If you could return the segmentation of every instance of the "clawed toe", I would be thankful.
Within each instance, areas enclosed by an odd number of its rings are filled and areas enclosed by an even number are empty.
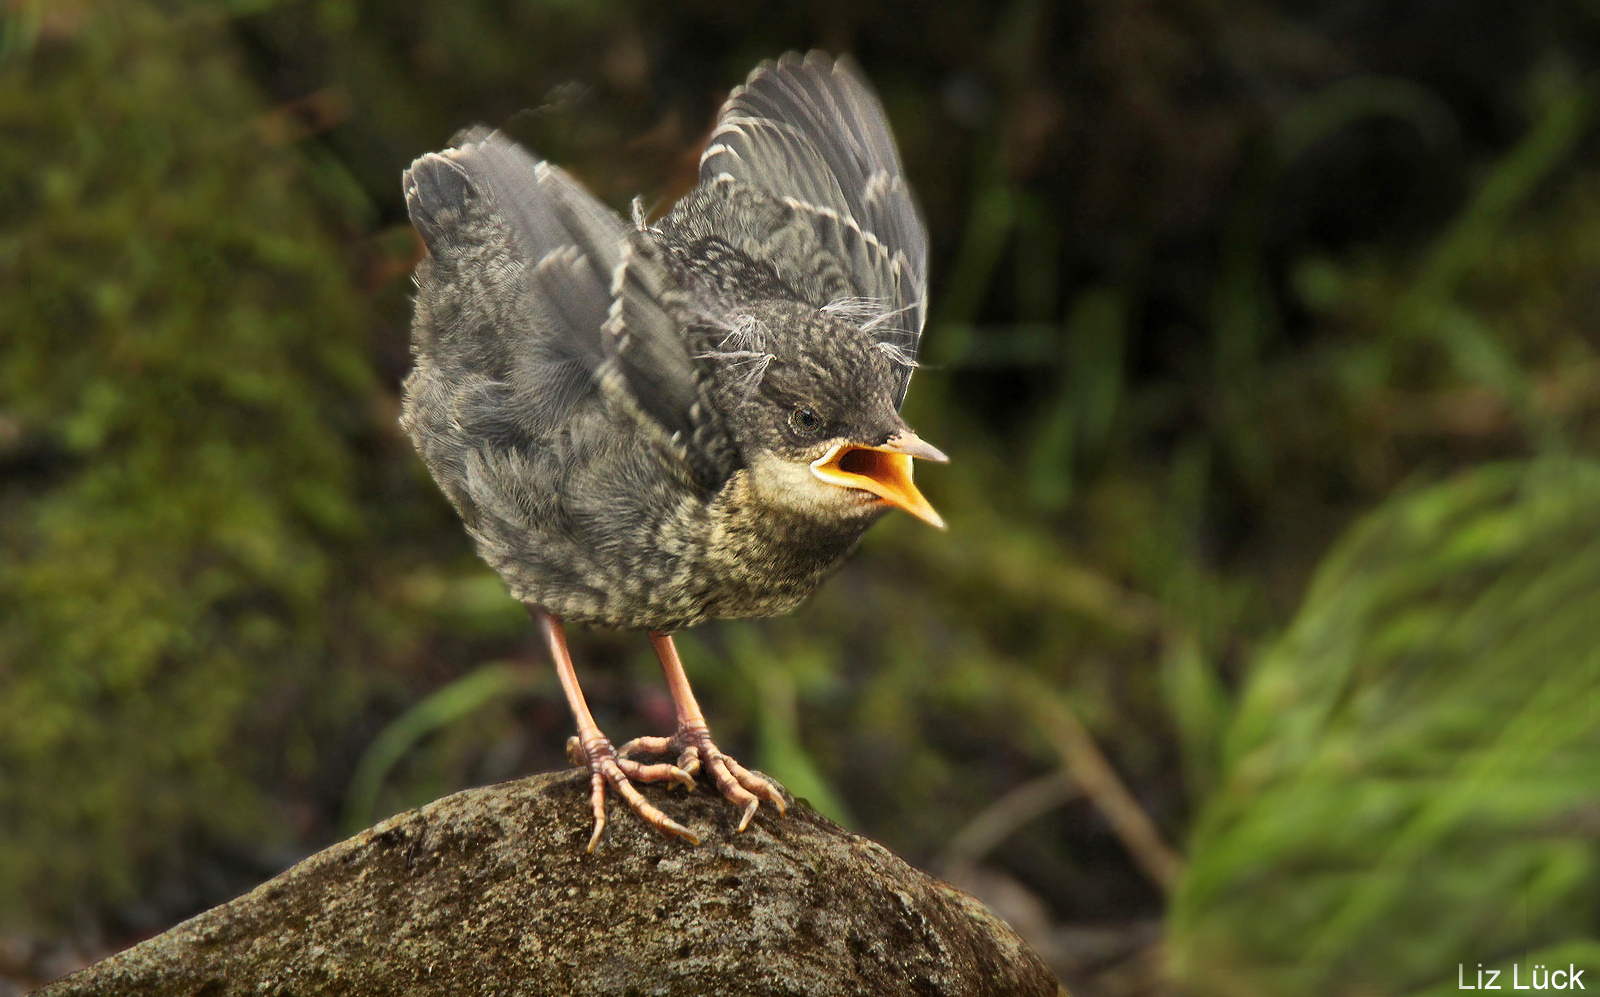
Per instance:
[[[617,750],[618,758],[627,758],[636,753],[653,754],[665,754],[675,750],[675,742],[673,738],[658,736],[641,736],[628,741]]]
[[[643,737],[632,740],[617,751],[604,737],[587,744],[577,736],[568,739],[567,756],[573,764],[587,767],[591,773],[591,802],[595,824],[587,850],[593,853],[606,824],[605,798],[607,784],[618,793],[641,819],[661,831],[698,845],[698,836],[667,816],[643,797],[633,782],[664,782],[692,790],[697,772],[707,771],[723,797],[741,808],[738,831],[746,830],[765,799],[782,815],[788,806],[777,786],[767,778],[751,771],[716,747],[704,727],[683,728],[673,737]],[[635,753],[670,754],[677,752],[677,763],[645,763],[628,756]]]
[[[732,758],[719,753],[707,764],[723,796],[743,808],[737,831],[743,832],[748,826],[758,810],[760,801],[764,799],[773,804],[781,816],[786,812],[786,804],[782,796],[770,781],[749,771]]]
[[[671,637],[665,633],[653,630],[650,635],[659,658],[677,711],[678,729],[673,738],[640,738],[625,747],[624,754],[631,748],[659,753],[678,752],[676,769],[693,776],[704,770],[710,774],[721,795],[742,809],[738,829],[741,833],[748,827],[763,800],[770,802],[782,816],[787,808],[782,794],[776,785],[766,778],[751,772],[719,749],[711,738],[702,713],[694,697]]]
[[[777,785],[723,753],[712,740],[670,637],[657,631],[650,634],[661,660],[678,713],[679,728],[673,737],[646,736],[629,741],[617,751],[594,722],[576,682],[559,618],[530,606],[530,611],[542,627],[580,731],[567,741],[567,755],[572,764],[589,769],[594,827],[587,849],[593,853],[606,825],[606,788],[608,783],[642,820],[661,831],[698,845],[698,836],[657,809],[643,797],[633,782],[664,782],[692,790],[697,773],[706,771],[722,795],[741,809],[738,831],[745,831],[765,799],[782,815],[788,807]],[[676,755],[677,763],[637,761],[635,754]]]
[[[589,769],[591,774],[591,806],[594,818],[594,827],[586,851],[593,853],[606,825],[605,793],[608,783],[639,817],[658,830],[697,845],[700,838],[687,828],[668,817],[646,799],[630,780],[645,782],[665,781],[692,788],[693,778],[677,766],[669,764],[643,764],[631,759],[621,758],[605,739],[585,745],[577,736],[569,739],[567,747],[570,760]]]
[[[680,787],[691,792],[695,785],[693,774],[677,765],[665,763],[647,764],[618,756],[617,764],[629,779],[639,782],[666,782]]]
[[[787,805],[781,792],[775,783],[761,775],[751,772],[731,757],[723,756],[734,778],[746,790],[773,805],[780,815],[786,814]]]
[[[763,800],[773,805],[781,815],[786,813],[787,805],[780,790],[767,778],[752,772],[717,747],[703,727],[681,728],[673,738],[639,738],[625,746],[622,753],[634,750],[663,754],[681,749],[675,766],[660,766],[692,777],[703,770],[709,774],[722,796],[742,809],[738,830],[742,832],[748,827]]]

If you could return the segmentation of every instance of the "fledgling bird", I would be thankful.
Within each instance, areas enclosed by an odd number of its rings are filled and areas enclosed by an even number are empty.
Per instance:
[[[604,827],[608,783],[646,822],[693,842],[697,836],[646,801],[630,780],[692,784],[697,770],[708,771],[722,794],[743,808],[742,831],[764,799],[784,811],[777,788],[717,749],[668,634],[708,619],[778,615],[801,603],[885,511],[896,506],[938,527],[943,522],[912,482],[912,459],[946,460],[900,419],[926,311],[927,239],[880,103],[849,63],[816,52],[763,64],[727,99],[701,161],[699,185],[652,227],[637,206],[631,227],[555,166],[536,159],[501,134],[476,128],[457,137],[453,148],[417,159],[402,178],[409,213],[429,252],[418,267],[413,342],[415,368],[406,381],[402,424],[486,559],[541,626],[579,730],[568,753],[591,771],[592,851]],[[563,621],[647,630],[662,663],[679,721],[674,736],[638,738],[617,751],[594,723],[567,652]],[[640,754],[674,754],[676,763],[640,763]]]

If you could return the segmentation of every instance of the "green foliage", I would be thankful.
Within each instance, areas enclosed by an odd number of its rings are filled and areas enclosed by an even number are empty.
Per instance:
[[[301,193],[306,174],[293,150],[269,145],[253,122],[263,106],[219,37],[225,24],[199,9],[176,18],[142,2],[118,3],[62,15],[25,50],[10,49],[0,70],[0,322],[0,408],[9,472],[0,491],[0,924],[57,920],[136,897],[183,863],[198,841],[230,842],[249,850],[291,838],[263,789],[268,778],[312,779],[318,759],[293,747],[350,708],[351,678],[372,638],[357,618],[360,543],[367,534],[354,451],[373,435],[363,309],[323,221]]]
[[[1593,815],[1600,810],[1600,464],[1555,460],[1478,469],[1453,482],[1397,498],[1359,524],[1323,564],[1294,623],[1254,669],[1227,740],[1223,780],[1198,817],[1187,876],[1172,908],[1170,946],[1178,976],[1200,993],[1405,994],[1454,981],[1456,963],[1502,966],[1562,946],[1595,945],[1600,921],[1600,852],[1593,838]]]
[[[377,806],[385,779],[410,749],[430,734],[471,717],[489,703],[502,703],[537,693],[549,694],[556,688],[554,673],[501,663],[485,664],[428,696],[389,723],[365,751],[347,789],[342,827],[346,834],[355,834],[382,818]]]

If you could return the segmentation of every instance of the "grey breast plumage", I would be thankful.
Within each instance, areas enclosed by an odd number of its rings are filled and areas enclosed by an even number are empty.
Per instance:
[[[403,422],[430,471],[461,514],[483,557],[502,575],[516,597],[575,620],[663,630],[710,616],[779,612],[809,592],[855,537],[796,558],[791,550],[767,558],[761,525],[721,523],[719,517],[751,514],[738,495],[744,463],[736,430],[717,403],[704,344],[750,296],[776,297],[853,314],[891,349],[904,372],[894,404],[903,397],[922,327],[926,289],[926,240],[877,99],[845,64],[814,54],[766,64],[730,97],[702,161],[701,182],[656,228],[627,225],[556,166],[537,160],[501,134],[478,129],[458,135],[451,149],[419,158],[403,177],[408,210],[429,251],[418,270],[413,349],[417,366],[406,382]],[[709,575],[746,561],[753,573],[727,592]],[[713,537],[742,537],[739,549],[707,550]],[[731,267],[704,248],[714,242],[740,265]]]

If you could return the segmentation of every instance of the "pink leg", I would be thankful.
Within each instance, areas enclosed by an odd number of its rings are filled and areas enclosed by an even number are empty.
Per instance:
[[[630,782],[630,778],[644,782],[669,781],[693,788],[693,775],[671,764],[644,765],[629,759],[619,757],[592,717],[577,679],[559,617],[529,605],[529,612],[538,624],[551,653],[557,674],[578,727],[578,735],[567,743],[569,758],[576,764],[586,765],[591,772],[591,800],[595,823],[587,851],[593,852],[606,824],[605,787],[609,783],[641,818],[657,829],[698,844],[698,836],[669,818],[648,802]]]
[[[749,771],[732,758],[720,751],[711,739],[707,725],[691,689],[671,637],[663,633],[651,632],[650,637],[662,664],[669,690],[676,706],[678,729],[673,738],[649,737],[636,739],[621,747],[619,757],[639,751],[654,753],[681,751],[676,767],[691,774],[704,767],[712,776],[721,794],[744,809],[738,829],[741,833],[749,824],[763,799],[773,804],[781,815],[787,811],[783,796],[770,781]]]

